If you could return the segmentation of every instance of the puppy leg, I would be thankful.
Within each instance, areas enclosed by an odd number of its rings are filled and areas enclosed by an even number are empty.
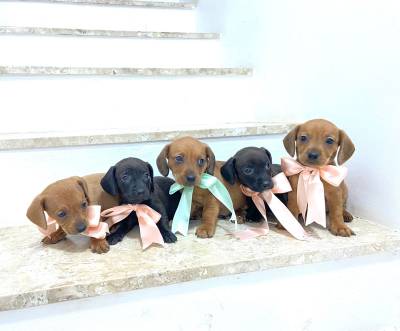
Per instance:
[[[45,237],[41,240],[45,244],[55,244],[60,241],[65,239],[67,235],[61,227],[59,227],[59,229],[51,234],[49,235],[51,236]]]
[[[123,239],[126,235],[131,229],[138,224],[138,221],[135,213],[131,213],[126,219],[117,224],[118,226],[117,230],[115,231],[111,230],[112,233],[106,237],[107,242],[111,245],[114,245],[123,240]]]
[[[149,207],[153,208],[156,211],[161,215],[161,218],[157,224],[157,228],[158,227],[163,238],[166,243],[173,243],[177,241],[177,238],[174,233],[171,232],[169,228],[169,223],[168,214],[166,209],[162,203],[161,201],[152,201],[152,202]]]
[[[214,236],[216,228],[216,224],[220,209],[220,205],[218,200],[213,196],[210,193],[207,198],[205,198],[202,216],[201,224],[196,230],[196,235],[201,238],[210,238]]]
[[[344,222],[351,222],[353,219],[353,217],[351,213],[346,210],[346,204],[348,196],[348,190],[347,186],[343,181],[340,187],[341,187],[343,195],[343,214]]]
[[[99,254],[106,253],[109,251],[110,247],[106,239],[99,239],[91,238],[90,245],[90,247],[93,253],[97,253]]]

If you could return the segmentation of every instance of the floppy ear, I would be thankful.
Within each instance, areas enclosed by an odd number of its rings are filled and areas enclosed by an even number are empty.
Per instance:
[[[89,193],[87,183],[84,178],[76,176],[74,177],[73,177],[77,182],[77,183],[82,189],[84,193],[86,199],[88,203],[89,204],[90,204]]]
[[[150,191],[153,192],[154,192],[154,177],[153,170],[152,166],[148,163],[147,164],[150,176]]]
[[[337,158],[338,164],[341,165],[347,161],[353,154],[355,150],[355,147],[352,141],[346,133],[342,130],[340,130],[339,133],[339,143],[340,147]]]
[[[212,175],[214,174],[215,164],[215,156],[213,152],[209,146],[207,144],[206,146],[206,153],[208,164],[206,171],[208,174]]]
[[[33,200],[27,211],[26,215],[30,221],[41,228],[46,229],[47,229],[47,223],[46,218],[44,212],[44,197],[41,193]]]
[[[286,150],[290,155],[290,156],[294,157],[295,153],[295,144],[297,136],[298,131],[300,126],[297,126],[289,132],[285,137],[283,141],[284,146]]]
[[[225,163],[221,168],[221,174],[222,176],[229,184],[234,185],[236,180],[235,160],[236,159],[232,157],[225,162]]]
[[[260,148],[266,153],[268,158],[269,158],[270,164],[272,164],[272,156],[270,152],[266,148],[262,147]]]
[[[167,161],[169,150],[170,145],[169,144],[165,146],[157,158],[156,163],[159,171],[162,175],[166,177],[169,173],[169,169]]]
[[[116,167],[112,165],[101,181],[101,185],[104,191],[113,196],[115,196],[119,194],[118,186],[117,185],[115,175],[115,171]]]

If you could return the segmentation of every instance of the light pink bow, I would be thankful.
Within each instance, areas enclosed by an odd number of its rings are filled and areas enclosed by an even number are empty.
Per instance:
[[[299,177],[297,191],[297,203],[300,211],[307,225],[315,222],[326,228],[326,213],[324,187],[321,178],[333,186],[339,186],[346,176],[347,174],[347,168],[339,166],[328,165],[318,168],[313,168],[304,166],[295,160],[290,158],[282,158],[281,163],[282,169],[286,176],[292,176],[300,173]]]
[[[275,195],[275,193],[286,193],[292,190],[289,182],[284,173],[280,173],[272,178],[274,185],[272,189],[261,192],[255,192],[248,188],[242,185],[240,186],[244,195],[251,197],[255,205],[262,215],[265,221],[260,227],[253,228],[249,228],[243,231],[236,232],[235,236],[243,240],[253,238],[258,236],[265,235],[269,232],[268,221],[264,201],[265,201],[272,211],[279,222],[284,226],[286,230],[299,240],[305,240],[307,237],[306,233],[302,227],[287,208]]]
[[[160,232],[156,224],[160,220],[161,216],[160,214],[148,206],[143,204],[125,204],[127,205],[122,205],[111,208],[102,212],[100,215],[107,218],[106,222],[110,227],[128,217],[131,212],[136,212],[139,224],[140,234],[142,241],[142,246],[143,250],[149,247],[154,243],[164,245],[164,241]]]
[[[87,207],[87,211],[88,225],[87,229],[80,234],[93,238],[98,239],[104,239],[109,231],[109,226],[105,223],[100,221],[100,217],[101,205],[92,205]],[[46,219],[47,223],[47,229],[42,229],[44,228],[39,227],[40,232],[44,235],[48,237],[53,233],[58,230],[60,226],[57,224],[56,220],[47,215]]]

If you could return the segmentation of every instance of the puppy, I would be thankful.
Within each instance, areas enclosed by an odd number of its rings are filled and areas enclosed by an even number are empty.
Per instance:
[[[226,207],[222,204],[207,190],[198,187],[202,174],[207,173],[215,176],[224,183],[228,190],[233,201],[234,209],[241,213],[246,206],[246,198],[242,193],[238,184],[231,185],[223,179],[220,172],[223,162],[216,162],[214,154],[209,146],[192,137],[184,137],[175,140],[164,147],[157,159],[157,165],[160,172],[163,176],[168,176],[170,169],[177,183],[186,186],[194,186],[191,215],[192,218],[201,214],[201,224],[196,230],[196,235],[201,238],[209,238],[214,236],[216,228],[216,223],[219,216],[226,216],[230,213]]]
[[[282,171],[280,165],[272,164],[272,157],[269,151],[265,148],[247,147],[240,150],[223,165],[221,169],[221,173],[224,179],[231,185],[233,185],[237,182],[251,189],[252,191],[260,193],[273,188],[274,184],[271,178]],[[246,221],[262,221],[262,216],[254,204],[250,197],[246,197],[248,209],[246,211]],[[282,202],[287,203],[287,194],[277,194],[277,196]],[[269,210],[268,205],[265,209]]]
[[[66,238],[67,234],[72,235],[82,233],[88,227],[87,208],[90,205],[101,205],[102,210],[110,208],[118,205],[118,200],[108,194],[101,188],[100,181],[104,174],[94,174],[82,177],[72,177],[58,181],[50,185],[34,199],[27,211],[27,217],[35,224],[43,229],[47,229],[47,225],[45,212],[57,222],[59,229],[48,237],[43,238],[42,242],[46,244],[54,244]],[[91,238],[90,243],[91,250],[96,253],[106,253],[109,249],[109,245],[105,239],[99,239]]]
[[[101,181],[101,185],[105,191],[111,195],[119,198],[119,204],[145,204],[161,214],[161,218],[157,225],[163,238],[166,243],[172,243],[177,241],[176,237],[169,229],[169,220],[172,219],[180,200],[180,193],[178,192],[173,195],[169,195],[169,188],[175,182],[171,179],[162,177],[157,177],[153,178],[153,170],[150,164],[139,159],[135,158],[127,158],[120,161],[114,166],[111,167]],[[132,212],[125,220],[115,225],[110,229],[111,233],[107,238],[109,244],[114,245],[122,240],[131,229],[139,223],[135,212]]]
[[[339,129],[332,123],[326,120],[320,119],[315,119],[295,127],[292,131],[288,133],[283,142],[287,151],[293,158],[296,153],[297,161],[303,165],[308,167],[317,168],[327,165],[336,165],[335,158],[340,166],[349,159],[353,154],[355,150],[354,144],[345,132]],[[329,215],[329,229],[332,234],[347,237],[355,234],[344,222],[350,222],[354,217],[345,209],[348,193],[347,187],[343,181],[339,187],[331,186],[321,178],[323,183],[327,208]],[[297,187],[299,175],[288,177],[293,190],[288,195],[288,207],[297,219],[300,213],[297,203]]]

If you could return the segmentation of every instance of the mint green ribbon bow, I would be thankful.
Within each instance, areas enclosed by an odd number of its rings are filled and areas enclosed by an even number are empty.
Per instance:
[[[177,209],[172,222],[172,232],[174,233],[178,232],[185,236],[187,235],[188,231],[194,187],[183,186],[175,182],[170,188],[169,194],[171,195],[182,189],[183,189],[182,195]],[[232,200],[228,191],[222,182],[217,178],[208,174],[202,174],[200,182],[198,186],[203,189],[208,189],[232,214],[230,221],[235,221],[235,227],[237,227],[237,221]]]

